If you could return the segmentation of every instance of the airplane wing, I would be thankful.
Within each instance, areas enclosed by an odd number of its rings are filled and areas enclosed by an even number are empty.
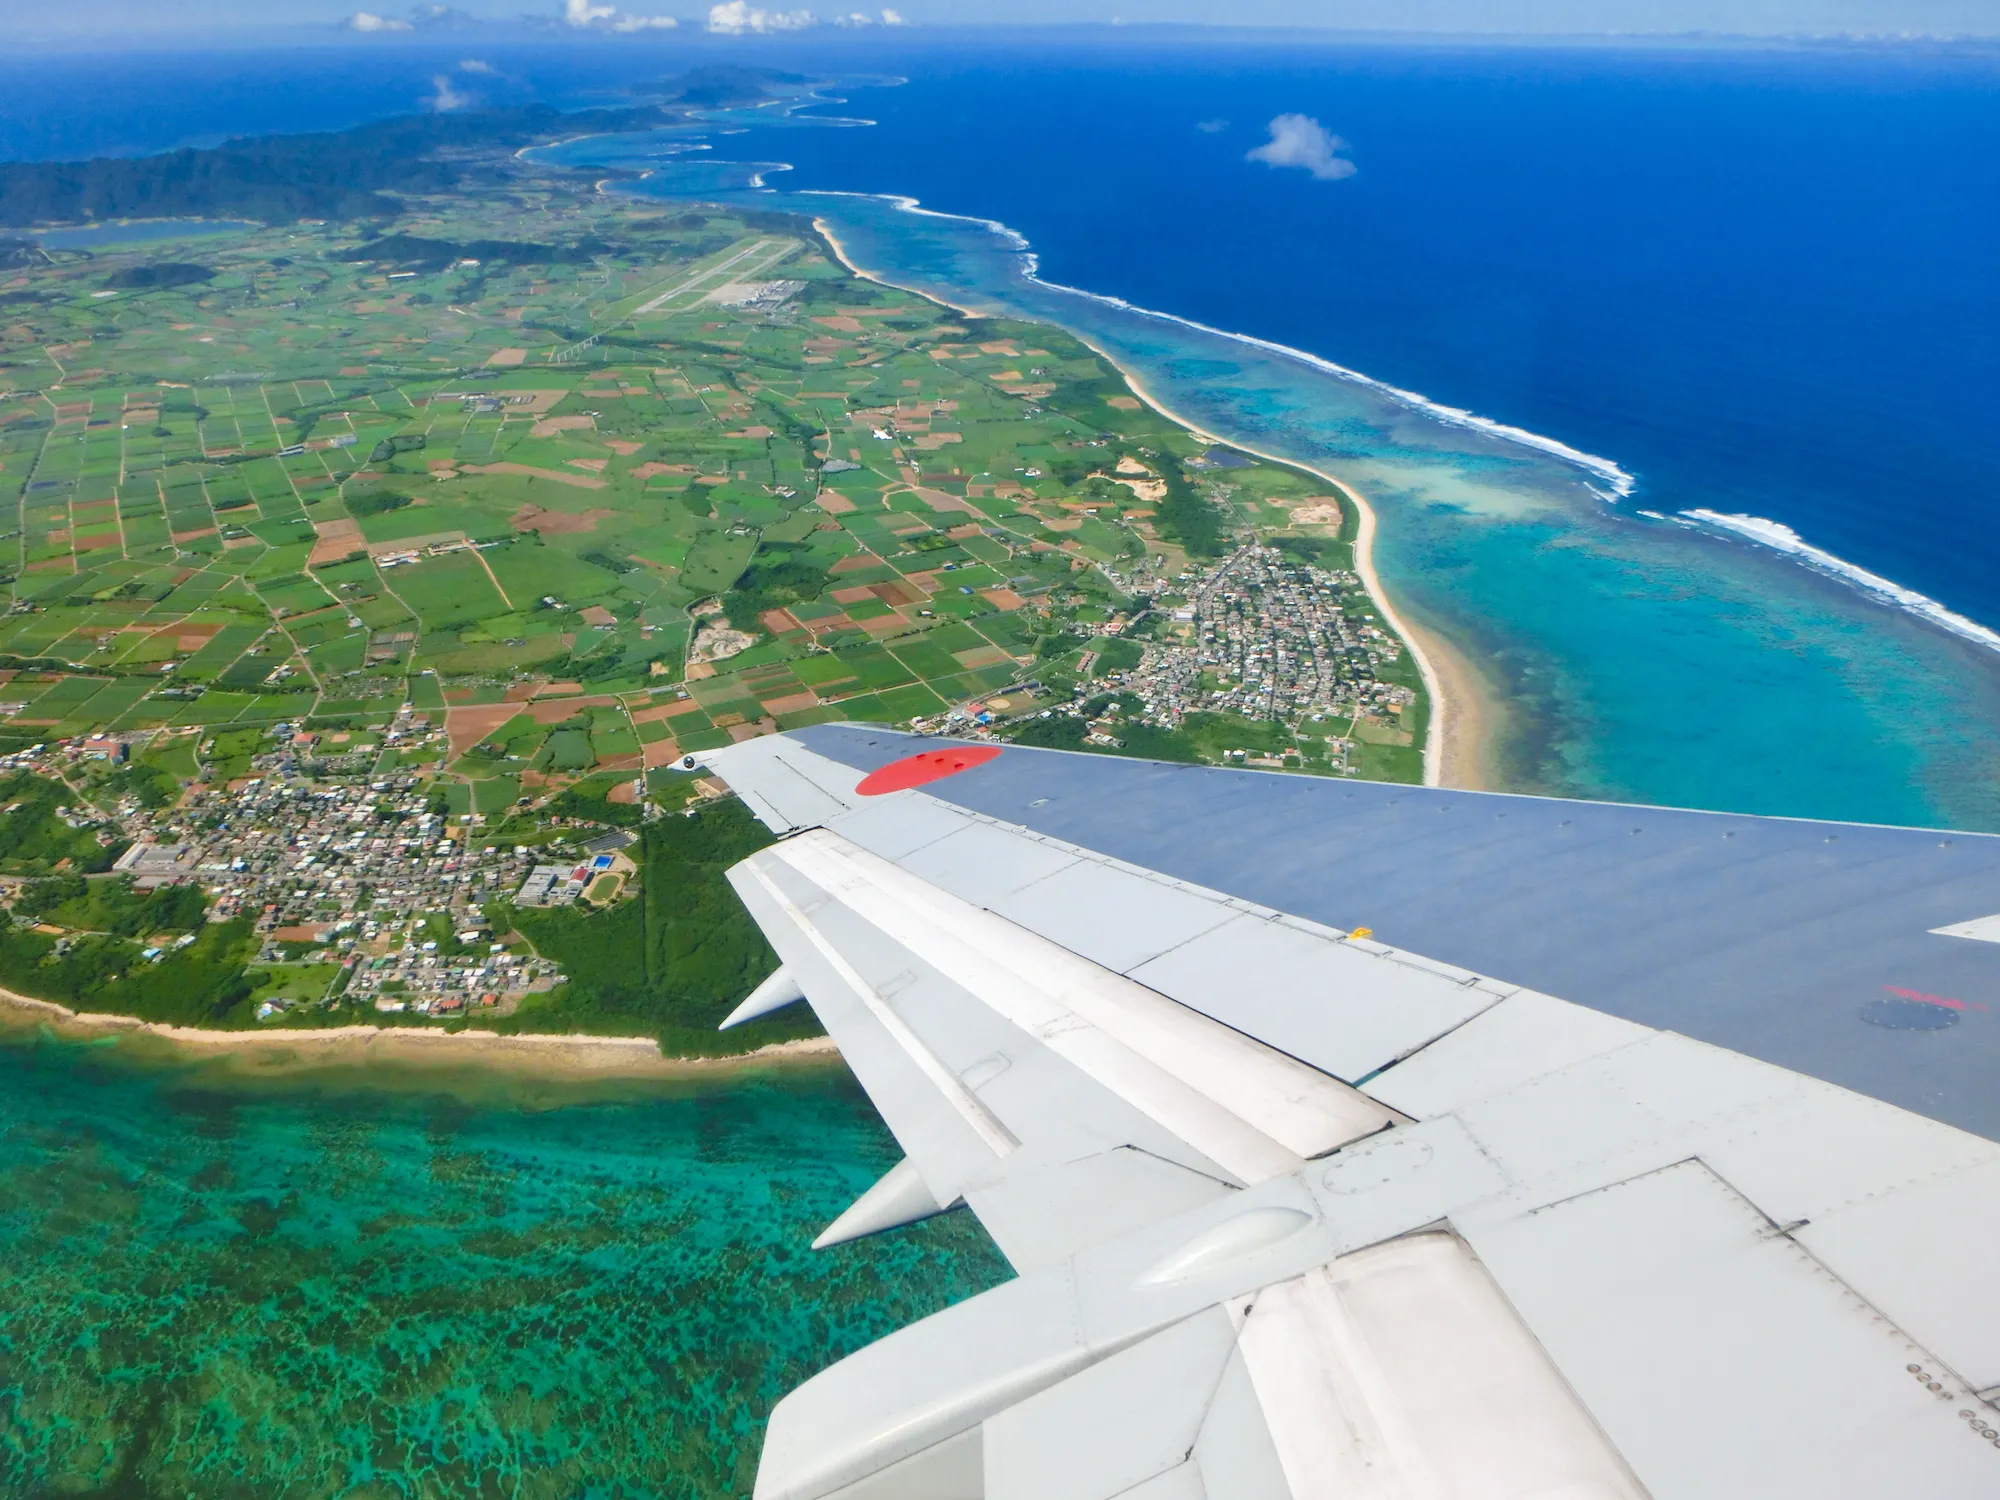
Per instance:
[[[831,1244],[964,1205],[977,1215],[1019,1276],[837,1362],[782,1400],[769,1420],[757,1500],[1529,1500],[2000,1495],[2000,1145],[2000,839],[1352,783],[920,739],[862,726],[818,726],[701,756],[782,837],[730,873],[783,965],[731,1021],[804,998],[818,1013],[906,1155],[820,1239]]]

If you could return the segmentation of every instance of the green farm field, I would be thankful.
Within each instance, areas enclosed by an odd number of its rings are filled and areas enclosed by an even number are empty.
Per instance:
[[[11,612],[0,618],[0,750],[101,728],[385,725],[405,703],[446,716],[453,747],[434,770],[482,813],[551,801],[579,777],[642,775],[696,749],[782,728],[853,717],[938,728],[1086,699],[1105,634],[1158,640],[1185,571],[1248,536],[1299,535],[1329,567],[1350,563],[1341,510],[1292,513],[1322,482],[1274,464],[1244,465],[1201,493],[1185,478],[1206,444],[1144,405],[1101,358],[1054,327],[979,320],[848,274],[802,219],[618,199],[502,154],[503,185],[406,198],[393,224],[301,223],[210,236],[176,249],[62,252],[9,272],[0,341],[0,473],[18,520],[0,571]],[[1368,773],[1413,777],[1422,706],[1353,736]],[[1173,753],[1211,760],[1263,741],[1247,728],[1174,734]],[[125,274],[199,254],[201,276]],[[1314,745],[1287,730],[1292,758],[1317,769]],[[511,246],[500,260],[453,253],[473,243]],[[721,289],[771,285],[753,304]],[[503,726],[500,704],[535,706]]]

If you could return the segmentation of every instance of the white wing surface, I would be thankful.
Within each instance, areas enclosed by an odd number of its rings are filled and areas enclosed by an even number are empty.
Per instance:
[[[784,965],[746,1011],[804,996],[827,1027],[907,1157],[821,1239],[830,1244],[965,1204],[1021,1274],[829,1367],[782,1401],[769,1421],[758,1500],[1318,1500],[1671,1500],[2000,1495],[2000,1286],[1987,1261],[2000,1236],[2000,1148],[1982,1135],[1756,1057],[1420,956],[1074,844],[918,787],[865,796],[858,769],[780,735],[708,759],[782,837],[730,875]]]

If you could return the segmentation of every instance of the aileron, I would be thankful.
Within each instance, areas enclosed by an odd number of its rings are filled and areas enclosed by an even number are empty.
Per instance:
[[[1711,996],[1695,1007],[1705,1038],[1543,992],[1259,902],[1270,883],[1200,884],[1055,835],[999,815],[1035,811],[1033,767],[1072,761],[1001,754],[961,773],[980,795],[910,789],[855,801],[837,760],[783,746],[724,762],[783,797],[774,767],[801,771],[829,806],[731,876],[909,1157],[827,1233],[830,1242],[965,1201],[1020,1272],[1017,1281],[905,1330],[818,1375],[777,1407],[759,1479],[759,1500],[1654,1500],[1871,1500],[1897,1492],[1964,1500],[2000,1493],[2000,1291],[1983,1258],[2000,1230],[2000,1144],[1948,1120],[1771,1060],[1797,1038],[1746,1051],[1718,1044]],[[1841,864],[1790,826],[1653,813],[1682,839],[1647,856],[1661,879],[1697,838],[1746,830],[1738,881],[1807,871],[1824,909],[1766,955],[1872,918],[1855,894],[1882,877],[1930,879],[1911,935],[1963,969],[1991,950],[1939,921],[1998,905],[1903,837],[1863,829]],[[1519,867],[1520,820],[1555,829],[1549,861],[1631,883],[1630,814],[1578,809],[1575,838],[1552,805],[1510,803],[1485,824],[1470,793],[1416,826],[1422,846]],[[1957,1067],[1952,1026],[1988,1024],[1966,996],[1903,987],[1868,1043]],[[1328,791],[1091,764],[1081,782],[1218,787],[1221,807],[1305,806]],[[1629,936],[1622,963],[1669,963],[1665,929]],[[1347,827],[1411,827],[1379,797]],[[1715,942],[1752,951],[1744,923],[1728,917]]]

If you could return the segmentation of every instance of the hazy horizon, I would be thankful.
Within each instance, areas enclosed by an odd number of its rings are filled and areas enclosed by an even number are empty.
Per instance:
[[[682,0],[639,0],[628,6],[605,0],[532,0],[527,4],[419,4],[385,0],[189,0],[167,8],[139,0],[78,0],[14,16],[0,30],[9,40],[121,47],[165,41],[224,44],[257,38],[340,39],[375,45],[486,34],[598,38],[610,44],[715,33],[747,42],[815,30],[879,31],[893,27],[1212,27],[1229,30],[1286,29],[1373,36],[1513,38],[1967,39],[2000,37],[2000,7],[1987,0],[967,0],[911,0],[887,9],[817,11],[778,0],[766,7],[739,0],[710,6]]]

